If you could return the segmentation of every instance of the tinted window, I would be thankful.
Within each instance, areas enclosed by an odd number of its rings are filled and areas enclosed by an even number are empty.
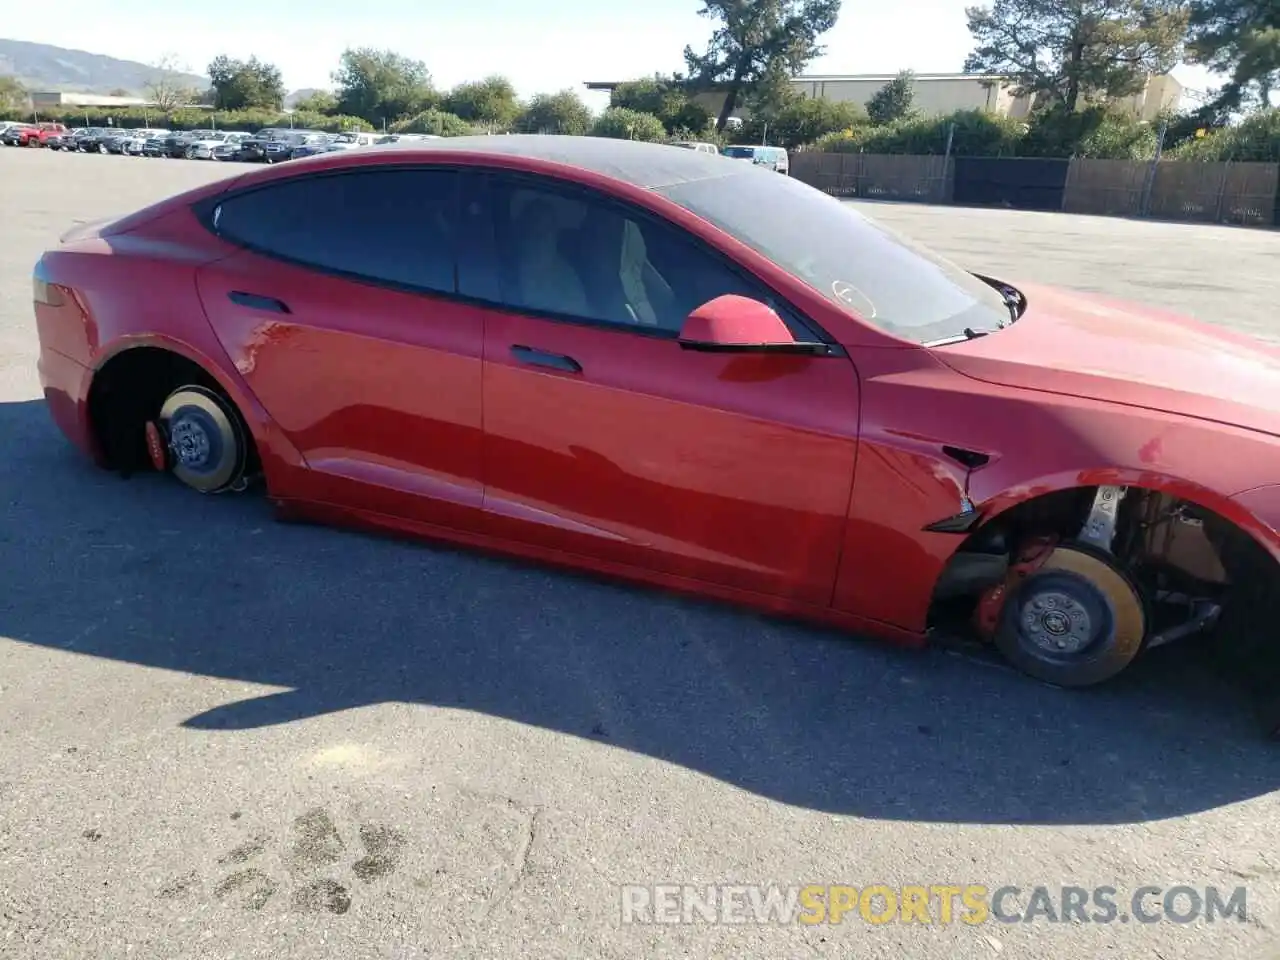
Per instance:
[[[411,287],[446,292],[454,292],[455,211],[457,174],[443,171],[384,170],[292,179],[225,200],[216,210],[214,224],[218,234],[266,253],[307,265]]]
[[[518,309],[555,314],[635,328],[678,332],[689,313],[705,302],[728,293],[761,298],[761,291],[680,231],[589,193],[546,188],[515,181],[496,185],[492,197],[495,216],[500,285],[503,302]]]
[[[849,205],[799,181],[742,165],[723,177],[707,178],[658,188],[658,192],[729,233],[814,288],[838,306],[895,335],[922,343],[960,335],[966,327],[990,331],[1009,318],[1008,309],[999,293],[958,266],[869,219]]]

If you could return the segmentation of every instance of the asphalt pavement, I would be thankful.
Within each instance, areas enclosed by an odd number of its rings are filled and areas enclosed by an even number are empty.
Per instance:
[[[1040,960],[1271,958],[1280,952],[1280,857],[1274,839],[1280,748],[1258,740],[1245,703],[1202,673],[1190,651],[1168,649],[1105,688],[1072,693],[1040,686],[998,665],[937,650],[917,652],[455,549],[274,522],[264,503],[251,497],[199,497],[158,476],[123,480],[86,464],[52,427],[40,397],[30,296],[31,265],[74,221],[117,213],[244,168],[237,165],[1,149],[0,154],[0,879],[0,957],[411,960],[422,958],[1021,958]],[[987,210],[861,203],[860,208],[980,271],[1126,296],[1279,340],[1280,234],[1265,231]],[[624,923],[622,886],[661,884],[1019,886],[1024,909],[1033,887],[1116,887],[1126,921],[1072,922],[871,923],[855,908],[839,923]],[[1140,922],[1124,909],[1139,887],[1247,890],[1247,919]]]

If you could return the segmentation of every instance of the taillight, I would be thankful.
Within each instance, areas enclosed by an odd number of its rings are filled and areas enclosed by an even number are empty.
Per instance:
[[[33,273],[33,298],[36,303],[56,307],[60,307],[65,305],[70,296],[70,291],[63,287],[48,280],[46,267],[43,257],[36,263]]]
[[[33,280],[33,294],[35,302],[54,307],[60,307],[66,304],[66,291],[58,285],[50,283],[35,276]]]

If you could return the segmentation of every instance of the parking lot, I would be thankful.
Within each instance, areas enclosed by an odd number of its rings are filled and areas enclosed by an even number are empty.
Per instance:
[[[1244,702],[1200,673],[1189,650],[1161,650],[1115,685],[1075,694],[1042,687],[993,664],[939,651],[913,652],[486,556],[274,521],[256,498],[199,498],[156,476],[124,481],[85,464],[51,426],[40,398],[30,300],[31,265],[75,221],[126,211],[190,186],[253,169],[239,164],[0,149],[0,818],[0,957],[414,959],[432,957],[1033,958],[1037,960],[1272,957],[1280,927],[1280,858],[1274,842],[1280,747],[1259,742]],[[1003,211],[863,204],[859,207],[980,271],[1126,296],[1280,341],[1280,233]],[[867,923],[853,911],[839,924],[623,924],[619,887],[670,883],[1037,886],[1144,887],[1247,888],[1248,920],[1180,923]]]

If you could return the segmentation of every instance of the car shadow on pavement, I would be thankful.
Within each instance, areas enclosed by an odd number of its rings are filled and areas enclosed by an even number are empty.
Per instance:
[[[7,520],[0,528],[0,638],[83,655],[286,688],[284,692],[224,705],[187,719],[185,726],[220,735],[385,702],[421,703],[474,711],[616,746],[683,766],[775,800],[817,810],[883,819],[976,823],[1119,823],[1172,817],[1256,797],[1280,787],[1280,750],[1259,739],[1242,698],[1205,674],[1191,649],[1159,650],[1124,679],[1096,690],[1067,692],[1041,686],[995,664],[938,651],[907,651],[707,604],[465,552],[307,526],[277,524],[261,497],[199,497],[154,474],[126,481],[90,466],[56,433],[41,401],[0,404],[0,496]]]

